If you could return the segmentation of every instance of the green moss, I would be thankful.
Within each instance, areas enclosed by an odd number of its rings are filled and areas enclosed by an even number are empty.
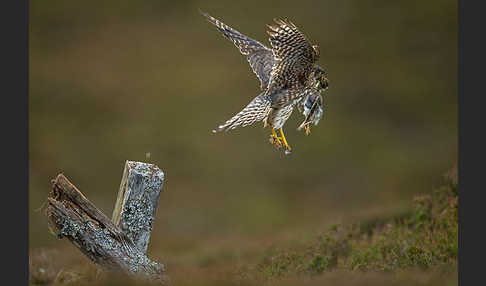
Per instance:
[[[457,264],[458,246],[458,206],[457,171],[452,171],[447,174],[445,185],[435,190],[431,193],[415,197],[409,210],[388,218],[376,218],[360,224],[344,225],[333,225],[304,251],[288,252],[276,252],[268,253],[256,269],[265,278],[275,278],[292,275],[316,275],[335,268],[357,271],[377,270],[388,271],[410,268],[426,269],[433,266],[444,265],[453,265]]]
[[[307,268],[307,271],[312,274],[318,274],[323,272],[329,265],[331,258],[330,256],[323,256],[320,254],[316,254],[311,260]]]
[[[292,270],[297,271],[298,269],[298,265],[302,265],[303,263],[302,259],[299,254],[294,253],[290,253],[284,252],[272,257],[268,257],[265,259],[270,259],[270,261],[267,261],[262,264],[262,269],[263,273],[267,276],[275,277],[279,277],[283,276]]]

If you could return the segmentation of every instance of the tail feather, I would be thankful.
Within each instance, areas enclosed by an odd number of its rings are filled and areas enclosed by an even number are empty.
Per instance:
[[[225,122],[212,131],[214,134],[223,130],[228,131],[234,129],[238,127],[244,127],[252,124],[258,121],[262,121],[268,114],[270,110],[270,106],[271,102],[268,96],[266,96],[262,93],[256,97],[242,110],[230,119]]]

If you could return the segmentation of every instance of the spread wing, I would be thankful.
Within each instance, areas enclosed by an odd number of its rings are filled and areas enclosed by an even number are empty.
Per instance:
[[[262,121],[268,114],[270,110],[270,100],[264,94],[263,92],[257,96],[242,110],[224,123],[220,125],[215,129],[213,131],[214,134],[223,130],[228,131],[234,129],[238,127],[244,127],[252,124],[258,121]]]
[[[275,62],[274,55],[272,50],[259,42],[244,35],[238,31],[228,26],[217,19],[204,12],[200,11],[211,23],[215,25],[222,34],[228,39],[232,41],[242,54],[247,56],[247,59],[252,69],[259,79],[261,83],[261,88],[263,89],[267,88],[269,81],[271,72]]]
[[[277,62],[273,67],[270,80],[266,94],[272,98],[272,106],[279,107],[290,104],[303,95],[303,92],[306,88],[306,82],[311,72],[313,66],[319,57],[318,52],[292,22],[275,19],[276,25],[268,25],[269,30],[267,32],[270,36],[269,40],[271,44],[275,58]],[[272,97],[276,90],[282,88],[289,89],[288,96],[283,96]]]

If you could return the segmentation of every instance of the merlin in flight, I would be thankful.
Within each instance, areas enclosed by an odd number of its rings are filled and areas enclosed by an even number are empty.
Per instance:
[[[270,142],[278,149],[284,148],[286,154],[290,154],[291,148],[287,141],[282,128],[296,106],[302,112],[305,118],[298,130],[305,129],[306,135],[310,134],[310,123],[317,125],[323,114],[323,102],[321,92],[328,88],[328,81],[324,69],[315,63],[319,60],[319,51],[317,45],[312,45],[303,33],[290,21],[275,19],[276,25],[267,25],[271,48],[270,48],[230,27],[206,13],[200,12],[228,39],[232,42],[247,59],[252,69],[260,81],[262,91],[242,110],[230,119],[213,130],[214,133],[224,130],[226,131],[250,125],[258,121],[263,121],[264,127],[269,126],[271,129]]]

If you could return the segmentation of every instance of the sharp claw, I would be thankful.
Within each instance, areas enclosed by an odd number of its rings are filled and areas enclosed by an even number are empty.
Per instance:
[[[291,148],[287,143],[282,131],[281,130],[281,135],[283,136],[279,137],[277,136],[273,130],[271,136],[270,134],[269,143],[273,145],[279,150],[280,150],[284,149],[285,154],[288,155],[291,153]]]

